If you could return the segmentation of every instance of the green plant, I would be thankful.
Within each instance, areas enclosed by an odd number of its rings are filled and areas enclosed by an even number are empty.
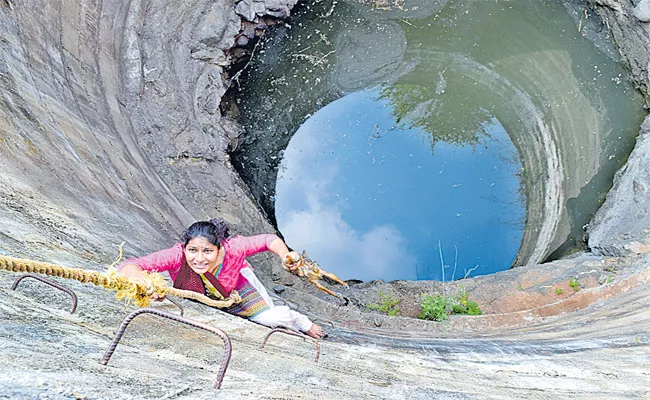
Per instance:
[[[446,296],[438,294],[434,295],[423,295],[420,305],[421,309],[418,318],[427,320],[440,321],[446,320],[448,315],[453,314],[478,315],[482,313],[478,305],[475,301],[469,299],[465,288],[461,287],[460,291],[454,296]]]
[[[574,292],[576,292],[580,289],[580,285],[578,281],[574,278],[572,276],[569,280],[569,285],[572,289],[573,287]]]
[[[420,304],[421,310],[417,317],[421,319],[437,321],[442,321],[447,319],[447,315],[451,313],[453,310],[452,306],[449,301],[449,298],[441,295],[424,295]]]
[[[563,289],[560,287],[559,287],[555,289],[555,293],[558,295],[561,295],[563,293]]]
[[[518,284],[517,289],[521,291],[523,291],[523,287],[522,284]]]
[[[392,294],[385,294],[380,291],[379,294],[379,303],[371,303],[366,305],[366,308],[380,312],[386,314],[390,316],[395,316],[400,311],[399,307],[397,307],[401,300],[392,298]]]
[[[456,306],[457,308],[453,312],[459,314],[476,315],[480,315],[481,311],[477,303],[469,299],[466,289],[462,285],[458,296],[458,300],[460,304]]]

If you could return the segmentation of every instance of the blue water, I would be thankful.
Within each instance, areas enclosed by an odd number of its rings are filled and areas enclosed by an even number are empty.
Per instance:
[[[293,248],[300,251],[304,249],[325,269],[344,279],[387,280],[443,279],[448,280],[496,272],[509,268],[519,248],[525,221],[525,209],[517,175],[521,168],[514,145],[497,119],[493,117],[483,124],[481,138],[476,145],[455,145],[437,141],[432,147],[429,132],[397,123],[392,104],[380,96],[380,87],[350,94],[325,106],[306,120],[293,137],[284,153],[276,188],[276,216],[279,229]]]

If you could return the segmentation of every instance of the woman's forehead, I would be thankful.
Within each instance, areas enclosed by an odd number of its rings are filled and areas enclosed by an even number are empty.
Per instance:
[[[186,248],[187,247],[197,247],[216,248],[217,246],[210,242],[210,241],[203,237],[199,236],[188,241]]]

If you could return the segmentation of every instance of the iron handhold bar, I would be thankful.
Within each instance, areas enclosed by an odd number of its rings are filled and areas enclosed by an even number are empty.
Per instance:
[[[155,315],[208,331],[217,335],[224,341],[225,349],[225,355],[218,373],[215,385],[215,389],[220,389],[223,379],[231,357],[232,349],[230,340],[227,334],[219,328],[213,327],[170,313],[150,308],[141,308],[131,313],[124,319],[113,340],[103,357],[100,363],[106,366],[126,329],[129,323],[140,314],[147,313]]]
[[[70,312],[71,314],[75,313],[77,307],[78,299],[76,294],[70,289],[61,285],[58,283],[36,274],[26,273],[16,278],[11,287],[11,290],[16,290],[17,286],[23,279],[27,278],[31,278],[40,281],[44,283],[67,293],[72,296],[72,306]]]
[[[264,338],[260,347],[260,349],[263,349],[267,341],[272,334],[276,332],[284,333],[290,335],[313,341],[316,347],[316,356],[314,362],[318,362],[320,354],[320,345],[317,340],[311,337],[301,333],[281,328],[275,328],[268,333]]]

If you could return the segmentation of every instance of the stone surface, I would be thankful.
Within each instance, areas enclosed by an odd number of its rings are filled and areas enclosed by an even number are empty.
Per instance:
[[[230,49],[234,44],[234,37],[239,33],[241,22],[234,10],[230,5],[231,1],[227,0],[221,0],[210,4],[203,15],[196,30],[196,36],[199,41],[211,47],[215,47],[222,50]]]
[[[268,329],[239,318],[184,300],[185,317],[226,330],[232,342],[233,354],[220,391],[213,390],[217,371],[224,354],[222,342],[216,336],[164,319],[143,314],[132,321],[107,366],[98,364],[121,320],[134,309],[118,303],[105,290],[68,281],[63,283],[79,293],[78,313],[69,314],[69,295],[55,293],[32,282],[23,284],[15,291],[8,290],[13,276],[0,270],[0,298],[2,347],[0,351],[0,396],[15,399],[52,398],[124,399],[163,398],[193,399],[242,398],[263,399],[280,398],[387,399],[491,399],[534,398],[612,399],[619,398],[642,399],[650,392],[648,351],[650,347],[650,313],[646,303],[647,283],[620,295],[606,298],[583,310],[553,317],[535,317],[525,326],[503,330],[503,313],[481,319],[481,332],[458,329],[465,322],[476,326],[471,317],[452,318],[453,325],[428,323],[434,330],[418,332],[392,329],[378,314],[369,314],[372,327],[359,328],[323,325],[331,336],[322,343],[319,363],[314,363],[315,349],[311,342],[275,333],[262,351],[259,346]],[[153,307],[176,314],[178,309],[166,301]]]
[[[591,223],[587,231],[589,238],[588,243],[592,253],[613,256],[627,256],[650,252],[650,118],[647,117],[641,127],[636,146],[625,167],[618,172],[613,189],[609,193],[605,202]]]
[[[491,313],[478,317],[453,317],[441,324],[368,312],[362,306],[384,287],[403,297],[405,311],[414,312],[419,293],[442,290],[439,284],[404,282],[362,284],[342,292],[353,300],[344,308],[312,286],[283,272],[279,260],[263,255],[251,260],[262,280],[271,285],[273,276],[287,286],[283,295],[311,316],[320,317],[331,338],[322,343],[321,361],[314,363],[312,343],[275,334],[262,352],[258,346],[268,329],[218,311],[183,300],[187,317],[225,329],[233,341],[233,357],[221,392],[211,390],[223,352],[220,340],[164,320],[144,316],[134,320],[107,367],[98,363],[121,321],[133,308],[118,303],[103,289],[68,281],[64,283],[80,294],[77,314],[68,314],[70,298],[34,281],[10,291],[15,274],[0,272],[0,397],[15,399],[51,398],[178,399],[247,398],[436,399],[582,398],[587,399],[646,398],[650,392],[648,281],[649,256],[608,257],[587,253],[573,258],[449,285],[445,290],[459,290],[459,283]],[[127,256],[149,252],[171,244],[190,221],[213,216],[225,217],[239,234],[274,231],[239,176],[232,169],[227,151],[238,146],[242,129],[219,113],[220,97],[228,83],[221,73],[241,22],[232,17],[233,2],[200,0],[180,2],[118,2],[25,0],[0,3],[0,255],[25,257],[101,271],[116,258],[122,240]],[[602,215],[612,216],[613,231],[602,236],[603,248],[620,245],[619,233],[630,234],[626,255],[644,253],[643,228],[622,229],[629,203],[642,210],[647,183],[645,164],[644,138],[619,177]],[[609,1],[607,6],[597,6],[609,25],[639,87],[647,88],[648,35],[628,14],[630,3]],[[275,17],[288,15],[292,2],[238,2],[253,20],[262,12]],[[578,278],[580,291],[569,292],[568,277]],[[178,309],[163,302],[155,306],[175,313]],[[560,297],[551,290],[558,285],[566,290]]]
[[[640,0],[636,5],[633,12],[634,16],[638,18],[642,22],[650,22],[650,0]]]
[[[616,44],[623,62],[630,72],[632,81],[637,85],[646,98],[646,109],[648,105],[649,81],[648,74],[650,62],[650,54],[647,49],[649,44],[648,35],[649,33],[644,25],[639,23],[638,19],[631,15],[633,8],[633,3],[629,0],[611,0],[603,1],[598,0],[590,2],[603,21],[612,38]]]
[[[235,7],[235,12],[248,21],[255,21],[257,17],[268,16],[282,19],[286,18],[290,15],[290,11],[296,4],[299,0],[240,0]]]

